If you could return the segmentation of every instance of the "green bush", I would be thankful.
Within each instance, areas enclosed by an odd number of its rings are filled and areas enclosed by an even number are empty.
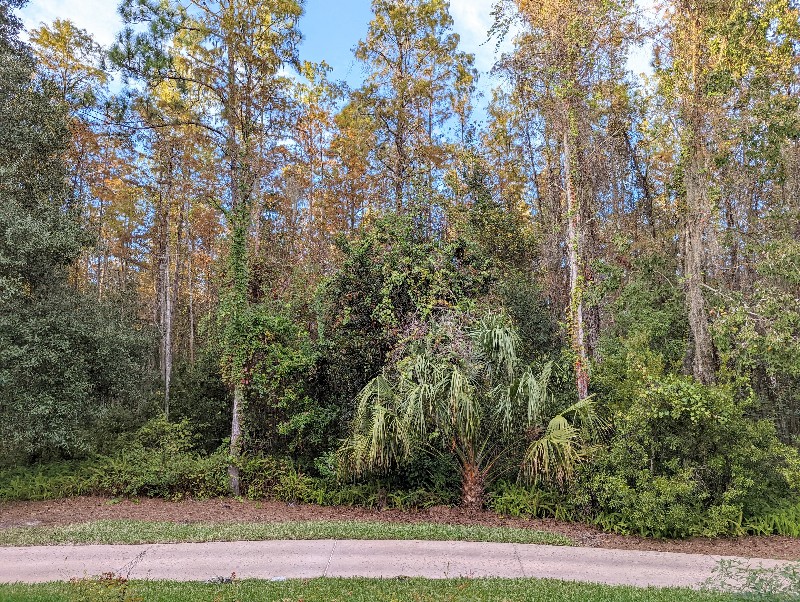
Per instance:
[[[712,505],[704,504],[705,495],[699,484],[688,471],[675,475],[654,477],[648,470],[641,470],[633,484],[617,475],[600,474],[592,482],[592,492],[600,502],[593,522],[601,528],[627,535],[638,535],[643,537],[674,538],[697,536],[735,535],[741,533],[742,511],[740,507],[724,504]]]
[[[290,454],[300,462],[309,463],[318,455],[324,452],[329,443],[329,425],[337,413],[320,406],[311,394],[316,356],[307,333],[297,325],[284,309],[277,310],[268,305],[252,305],[241,319],[242,336],[239,345],[237,361],[241,361],[246,394],[244,410],[244,427],[247,439],[247,448],[252,453],[275,454]]]
[[[149,422],[127,441],[125,451],[112,456],[98,457],[90,461],[62,462],[0,470],[0,501],[48,500],[88,494],[116,496],[140,496],[173,499],[192,497],[202,499],[229,495],[227,471],[229,458],[223,449],[207,455],[196,452],[194,442],[197,437],[189,430],[187,422],[170,423],[161,418]],[[419,509],[453,503],[452,493],[422,487],[411,489],[394,488],[376,481],[364,483],[338,483],[331,478],[315,477],[302,473],[289,458],[255,455],[242,457],[240,467],[242,490],[248,499],[373,508]]]
[[[791,496],[796,477],[796,452],[780,443],[770,422],[750,420],[746,414],[750,399],[738,399],[732,387],[723,385],[705,386],[688,377],[664,376],[648,378],[628,409],[615,415],[616,431],[609,446],[584,473],[584,483],[594,502],[596,523],[605,529],[645,536],[670,537],[733,535],[742,533],[747,520],[758,515],[765,505],[775,504]]]
[[[93,464],[89,461],[60,462],[23,467],[9,468],[0,470],[0,501],[10,501],[45,500],[56,499],[91,493],[90,479]]]
[[[290,503],[311,503],[322,505],[325,500],[326,493],[322,482],[298,471],[293,468],[280,476],[277,484],[272,491],[272,495],[273,499]]]
[[[289,459],[258,454],[240,458],[240,475],[242,491],[248,499],[267,499],[272,497],[274,489],[278,486],[283,476],[293,469],[292,463]]]
[[[170,419],[179,421],[184,419],[188,420],[197,436],[196,443],[199,449],[209,453],[217,449],[230,434],[231,416],[231,405],[229,401],[229,392],[222,379],[219,363],[219,356],[209,349],[199,354],[195,362],[191,364],[185,360],[176,362],[170,396]]]
[[[463,239],[447,240],[441,237],[431,236],[410,216],[388,215],[365,224],[353,239],[341,238],[338,243],[342,256],[341,267],[322,283],[316,295],[318,329],[315,398],[321,407],[337,412],[336,429],[329,433],[330,448],[335,447],[336,439],[344,436],[351,420],[355,397],[371,379],[380,373],[389,356],[401,341],[414,334],[415,326],[444,309],[469,309],[490,293],[497,279],[492,260],[481,253],[480,245]]]
[[[228,456],[223,450],[206,456],[195,450],[195,437],[186,420],[172,424],[162,417],[150,421],[140,429],[126,450],[115,456],[101,458],[94,467],[89,482],[90,488],[95,492],[111,495],[161,497],[173,499],[189,496],[203,498],[225,495],[228,490],[227,476]]]
[[[228,459],[224,452],[216,452],[208,456],[202,456],[194,452],[170,453],[165,451],[133,450],[116,457],[105,458],[94,470],[89,482],[91,489],[96,492],[114,496],[141,496],[175,499],[186,497],[206,498],[226,495],[228,491],[227,469]]]

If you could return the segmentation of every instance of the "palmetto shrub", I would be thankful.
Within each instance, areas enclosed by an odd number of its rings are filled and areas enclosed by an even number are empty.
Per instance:
[[[570,478],[576,465],[582,461],[586,448],[585,427],[590,428],[595,422],[592,399],[587,399],[554,413],[547,387],[551,366],[548,362],[538,366],[523,363],[518,357],[519,337],[506,315],[496,314],[477,318],[453,311],[427,323],[420,334],[410,340],[396,362],[389,365],[360,392],[351,434],[341,451],[343,465],[356,474],[397,466],[422,451],[432,450],[455,457],[461,474],[461,503],[469,507],[483,506],[486,483],[496,476],[503,465],[519,465],[528,479],[544,478],[562,482]]]

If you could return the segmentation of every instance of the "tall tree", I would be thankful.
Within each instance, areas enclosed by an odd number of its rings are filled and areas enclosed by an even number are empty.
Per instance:
[[[296,23],[302,14],[302,4],[297,0],[226,0],[213,4],[188,0],[162,3],[145,0],[128,0],[122,4],[122,13],[128,25],[120,36],[112,57],[130,75],[142,78],[153,86],[171,80],[195,93],[198,99],[191,117],[170,123],[174,127],[200,128],[216,148],[225,187],[219,203],[227,220],[230,237],[227,265],[227,281],[220,301],[219,320],[224,333],[223,371],[233,391],[231,446],[230,487],[235,494],[239,494],[239,470],[235,459],[240,455],[242,446],[242,416],[247,380],[246,351],[243,347],[248,333],[244,332],[251,300],[250,280],[251,236],[254,217],[265,209],[259,203],[273,171],[275,150],[286,134],[290,81],[279,73],[286,63],[297,64],[297,46],[301,37]],[[138,33],[133,24],[148,23],[149,31]]]
[[[555,184],[560,189],[566,226],[566,259],[569,275],[569,299],[567,315],[575,362],[577,392],[580,399],[588,397],[590,355],[595,347],[600,324],[597,308],[588,306],[586,292],[594,278],[591,265],[597,251],[597,223],[604,183],[609,181],[608,166],[594,161],[592,145],[599,137],[596,132],[611,112],[603,98],[624,80],[624,62],[634,29],[631,1],[615,1],[566,2],[551,0],[519,0],[514,3],[523,20],[524,28],[516,41],[518,50],[506,60],[505,69],[512,74],[519,108],[538,113],[542,126],[540,140],[549,163],[543,188],[552,192]],[[499,4],[497,14],[499,24],[513,8],[509,2]],[[553,181],[553,160],[557,158],[560,181]]]
[[[436,188],[436,173],[444,166],[448,156],[445,127],[454,115],[460,117],[456,126],[464,126],[471,107],[471,95],[476,75],[473,56],[458,50],[459,36],[452,32],[453,21],[446,0],[372,0],[373,15],[366,38],[356,48],[356,57],[365,63],[368,73],[365,87],[356,94],[354,100],[373,117],[377,144],[376,159],[389,176],[395,210],[404,211],[414,200],[429,196]]]
[[[75,455],[89,450],[92,424],[105,404],[111,404],[141,384],[136,378],[142,343],[118,312],[106,313],[104,307],[80,294],[68,283],[68,271],[87,240],[74,206],[65,160],[69,145],[69,108],[64,101],[64,89],[56,81],[34,77],[35,63],[30,49],[19,40],[20,24],[11,11],[25,3],[17,0],[0,1],[0,232],[0,393],[0,462]]]
[[[726,3],[710,2],[685,2],[681,0],[671,7],[667,42],[669,49],[669,70],[662,71],[662,81],[672,89],[664,91],[675,99],[681,126],[680,166],[682,171],[681,186],[681,234],[685,293],[692,338],[691,357],[693,375],[702,382],[709,383],[714,379],[715,369],[714,352],[707,309],[702,288],[710,262],[709,251],[715,249],[717,230],[713,221],[713,208],[711,198],[711,151],[708,138],[712,106],[716,102],[709,93],[710,78],[713,70],[713,58],[709,35],[709,26],[727,11]]]
[[[691,335],[687,362],[698,381],[713,382],[718,364],[709,314],[708,293],[742,285],[744,258],[740,257],[746,242],[739,233],[750,230],[747,217],[775,200],[765,196],[764,182],[771,186],[782,179],[778,150],[792,131],[793,110],[786,102],[787,87],[796,79],[797,51],[797,6],[782,0],[749,0],[741,2],[686,2],[678,0],[668,5],[665,28],[656,45],[656,73],[664,106],[673,115],[680,134],[674,154],[674,192],[679,220],[684,289]],[[737,201],[743,192],[751,198]]]

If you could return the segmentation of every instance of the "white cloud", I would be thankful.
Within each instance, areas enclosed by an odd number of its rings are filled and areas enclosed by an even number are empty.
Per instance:
[[[508,35],[497,50],[495,39],[487,41],[488,32],[493,23],[492,10],[495,0],[450,0],[450,11],[454,21],[454,29],[461,37],[461,49],[474,54],[476,58],[476,66],[482,74],[488,74],[503,52],[509,52],[513,46],[513,32]],[[645,43],[630,49],[627,67],[636,75],[653,73],[650,63],[652,52],[652,43]],[[645,24],[652,24],[662,18],[660,6],[655,0],[636,0],[636,5]],[[488,82],[484,81],[484,88]]]
[[[58,18],[71,20],[77,27],[88,30],[99,44],[106,46],[112,45],[116,34],[122,27],[121,19],[117,12],[118,0],[33,0],[22,9],[20,14],[27,30],[39,27],[42,23],[49,24]]]
[[[504,41],[499,50],[496,49],[496,39],[487,40],[489,30],[493,24],[492,9],[495,0],[450,0],[450,11],[454,21],[454,28],[461,38],[461,49],[475,55],[476,68],[482,73],[488,73],[494,65],[502,52],[509,50],[511,46],[510,38]]]

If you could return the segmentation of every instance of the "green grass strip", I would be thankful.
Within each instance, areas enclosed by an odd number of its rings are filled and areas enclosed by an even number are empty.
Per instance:
[[[271,523],[222,523],[216,524],[159,522],[124,520],[104,520],[95,522],[53,527],[18,527],[0,530],[0,546],[20,546],[74,544],[133,544],[156,543],[335,539],[378,540],[422,540],[544,544],[569,546],[575,544],[568,538],[558,534],[518,528],[467,526],[435,524],[408,524],[344,521],[314,521]]]
[[[704,593],[681,589],[641,589],[629,587],[616,587],[547,580],[474,579],[438,580],[410,579],[322,579],[291,580],[283,582],[243,581],[222,585],[168,582],[112,582],[86,581],[75,583],[53,583],[34,585],[0,585],[0,599],[6,602],[43,602],[85,600],[111,600],[120,601],[145,600],[149,602],[227,602],[251,600],[267,601],[340,602],[410,601],[419,602],[517,602],[715,602],[739,599],[731,595]]]

